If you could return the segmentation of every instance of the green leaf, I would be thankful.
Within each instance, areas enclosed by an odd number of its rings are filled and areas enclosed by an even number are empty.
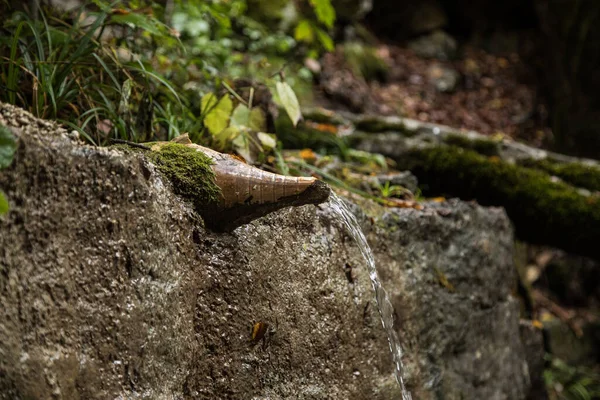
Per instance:
[[[314,9],[315,14],[318,20],[322,23],[328,28],[332,28],[336,18],[335,10],[332,5],[330,0],[310,0],[310,3]]]
[[[312,24],[309,20],[304,19],[299,22],[295,29],[294,37],[297,41],[301,41],[311,43],[314,41],[314,32]]]
[[[270,134],[262,132],[258,132],[257,137],[260,142],[265,149],[272,149],[276,147],[277,145],[276,137],[274,134]]]
[[[300,105],[296,96],[293,90],[287,82],[276,82],[276,90],[280,100],[283,106],[291,120],[294,126],[296,126],[301,117]]]
[[[250,113],[250,109],[243,104],[239,104],[234,110],[231,116],[231,120],[230,125],[233,127],[242,127],[246,128],[249,127]]]
[[[227,142],[238,137],[241,132],[240,128],[234,126],[230,126],[223,130],[219,133],[214,136],[214,138],[221,149],[225,148]]]
[[[147,31],[152,34],[157,35],[162,35],[166,33],[166,30],[159,24],[157,20],[143,14],[131,12],[123,15],[111,15],[111,23],[122,24],[128,24],[141,29]]]
[[[212,7],[208,7],[207,10],[212,17],[222,28],[226,28],[227,29],[231,27],[231,21],[227,14],[218,11],[214,8]]]
[[[201,111],[203,115],[205,115],[214,107],[215,107],[218,101],[217,97],[212,93],[207,93],[202,97],[201,102]]]
[[[6,214],[9,210],[9,205],[8,201],[5,196],[3,192],[0,189],[0,215]]]
[[[333,51],[334,49],[334,44],[333,40],[328,33],[316,27],[315,31],[318,39],[321,44],[326,51]]]
[[[264,131],[266,128],[266,118],[263,111],[258,106],[250,110],[247,106],[240,104],[235,108],[231,117],[230,127],[225,130],[236,129],[236,133],[244,132],[248,135],[251,131],[255,132]],[[236,135],[237,142],[240,144],[242,139],[238,139]],[[229,138],[233,137],[231,134]]]
[[[251,163],[254,161],[252,155],[250,148],[250,142],[246,134],[240,134],[232,141],[232,145],[233,144],[237,153],[244,158],[247,162]]]
[[[121,98],[119,103],[118,110],[119,115],[126,115],[130,108],[129,101],[133,85],[133,81],[130,79],[126,79],[121,88]]]
[[[17,147],[15,138],[11,132],[7,127],[0,125],[0,169],[8,167],[12,161]]]
[[[92,0],[92,1],[100,10],[104,12],[109,13],[111,12],[111,7],[104,2],[105,1],[96,0]]]
[[[212,135],[216,135],[225,129],[229,124],[229,119],[231,115],[233,107],[233,104],[228,95],[224,95],[214,107],[214,100],[207,95],[203,97],[201,103],[203,112],[204,114],[204,110],[208,110],[204,117],[204,124]],[[210,95],[214,97],[211,93]]]
[[[257,132],[266,130],[266,118],[264,113],[262,109],[258,107],[254,107],[250,112],[249,122],[248,127],[253,130]]]

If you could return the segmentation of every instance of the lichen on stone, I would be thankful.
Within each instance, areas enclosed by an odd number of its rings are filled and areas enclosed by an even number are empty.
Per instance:
[[[172,183],[175,193],[184,197],[192,201],[197,208],[202,208],[205,206],[218,203],[221,195],[221,190],[215,182],[215,174],[211,167],[213,161],[203,153],[178,143],[165,143],[154,150],[150,152],[146,153],[156,166],[159,171]]]

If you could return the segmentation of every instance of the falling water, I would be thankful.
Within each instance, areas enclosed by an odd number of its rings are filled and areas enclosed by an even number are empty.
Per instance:
[[[330,203],[332,207],[341,218],[347,230],[357,243],[363,257],[367,264],[372,285],[375,295],[382,323],[387,335],[390,349],[395,366],[395,376],[401,388],[403,400],[412,400],[411,396],[405,387],[403,377],[402,352],[397,335],[393,326],[393,307],[385,290],[381,284],[376,267],[374,257],[360,226],[355,217],[346,206],[342,199],[333,192],[330,196]]]

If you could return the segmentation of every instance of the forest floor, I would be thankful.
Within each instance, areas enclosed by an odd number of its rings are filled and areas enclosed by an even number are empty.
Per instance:
[[[383,115],[400,115],[404,117],[475,131],[488,135],[502,135],[538,147],[545,147],[552,138],[547,109],[536,92],[534,72],[517,54],[495,55],[470,45],[464,45],[455,60],[442,60],[421,57],[408,47],[382,44],[376,47],[377,54],[384,60],[389,69],[387,79],[380,81],[374,80],[366,84],[371,98],[371,105],[366,107],[365,111]],[[343,51],[332,53],[331,67],[344,65]],[[317,102],[323,105],[338,108],[341,104],[333,103],[317,92]],[[450,85],[450,89],[440,91],[439,84]],[[324,68],[328,68],[326,59]]]

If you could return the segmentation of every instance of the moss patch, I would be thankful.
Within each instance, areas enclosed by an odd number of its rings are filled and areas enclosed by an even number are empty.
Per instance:
[[[401,134],[407,137],[411,137],[415,136],[419,132],[407,129],[403,122],[391,122],[381,117],[366,117],[356,121],[355,126],[357,130],[371,133],[392,132],[396,132]]]
[[[181,144],[173,143],[167,143],[161,146],[159,150],[144,153],[152,160],[160,172],[166,176],[173,185],[175,193],[191,200],[197,208],[202,208],[219,202],[221,194],[221,189],[215,184],[215,175],[211,167],[213,163],[211,159],[201,152]]]
[[[432,195],[456,196],[467,200],[474,199],[484,205],[503,206],[516,227],[517,235],[526,241],[551,245],[573,252],[600,259],[600,248],[597,241],[600,236],[600,196],[586,196],[579,194],[575,188],[563,182],[553,182],[549,175],[541,171],[508,164],[495,158],[487,158],[475,152],[456,147],[449,146],[415,151],[408,156],[396,160],[401,167],[409,168],[417,176],[425,194]]]
[[[280,111],[279,116],[275,122],[277,137],[286,149],[299,149],[310,148],[319,153],[339,153],[348,146],[347,139],[338,136],[332,132],[322,131],[303,121],[300,122],[297,127],[294,127],[289,117],[284,113]]]
[[[567,182],[573,185],[593,191],[600,191],[600,169],[585,165],[572,163],[568,164],[562,163],[555,163],[549,160],[526,160],[520,164],[526,167],[533,168],[541,170],[558,177]]]
[[[305,120],[313,121],[317,123],[320,123],[336,125],[342,125],[347,122],[338,114],[332,111],[320,108],[312,108],[314,109],[302,110],[303,116]]]
[[[499,154],[499,147],[497,143],[491,140],[481,139],[471,139],[462,134],[458,133],[452,133],[454,134],[449,134],[445,137],[444,142],[449,145],[460,147],[465,149],[472,150],[480,154],[488,156],[493,156]]]

